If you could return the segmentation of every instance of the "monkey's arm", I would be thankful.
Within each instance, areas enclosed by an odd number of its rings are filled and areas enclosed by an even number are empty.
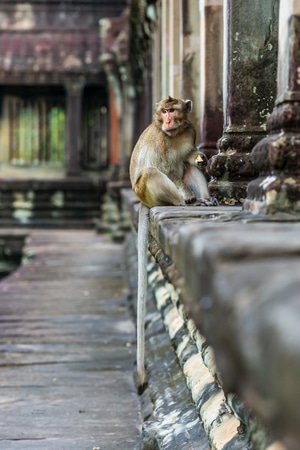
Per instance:
[[[170,179],[174,184],[183,198],[185,203],[188,204],[193,202],[196,198],[196,197],[192,189],[188,186],[183,178],[176,173],[172,172],[168,174],[168,175]]]
[[[207,165],[208,160],[205,154],[196,149],[195,149],[187,157],[185,162],[189,163],[190,165],[195,166],[201,169],[202,170],[204,170]]]

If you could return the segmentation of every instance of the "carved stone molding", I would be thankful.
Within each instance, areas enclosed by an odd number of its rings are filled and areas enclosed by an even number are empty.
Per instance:
[[[225,28],[224,51],[224,134],[218,142],[219,153],[211,158],[208,165],[208,171],[213,180],[209,184],[211,193],[222,203],[229,204],[242,204],[246,196],[248,183],[256,177],[258,173],[250,155],[253,148],[266,134],[265,123],[273,109],[276,90],[278,31],[278,8],[279,0],[250,0],[245,1],[235,0],[225,0],[224,5]]]
[[[259,172],[259,177],[251,182],[248,187],[247,196],[244,205],[244,210],[253,213],[271,214],[280,211],[299,214],[300,210],[300,86],[299,82],[300,52],[300,16],[291,15],[288,19],[286,28],[288,39],[283,38],[289,61],[279,60],[279,69],[286,72],[286,82],[287,86],[283,83],[285,91],[280,95],[281,84],[279,78],[279,95],[275,109],[267,122],[268,136],[257,144],[252,152],[252,158],[255,169]]]
[[[209,160],[208,167],[209,174],[212,176],[212,180],[209,184],[211,194],[218,198],[219,202],[231,205],[242,204],[246,196],[247,183],[258,175],[251,159],[251,150],[264,134],[258,131],[253,131],[247,130],[247,132],[225,132],[220,140],[218,141],[219,153],[215,155]]]

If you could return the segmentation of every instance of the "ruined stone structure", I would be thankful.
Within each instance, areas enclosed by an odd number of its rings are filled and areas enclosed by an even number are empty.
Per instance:
[[[249,184],[247,199],[245,203],[245,209],[256,213],[272,213],[280,211],[290,214],[296,214],[300,212],[299,183],[299,73],[300,56],[299,37],[300,30],[299,25],[299,17],[300,7],[296,1],[281,9],[279,36],[278,80],[277,89],[276,106],[266,123],[268,136],[257,144],[251,153],[254,166],[260,176]]]
[[[165,1],[141,2],[152,8],[155,3],[157,17],[151,53],[153,82],[153,102],[170,94],[179,97],[193,96],[195,109],[193,119],[198,131],[198,144],[209,156],[210,191],[220,202],[219,207],[157,207],[150,211],[150,241],[148,315],[146,319],[148,387],[143,394],[143,402],[152,404],[144,412],[144,432],[145,448],[174,449],[192,448],[238,450],[297,450],[300,446],[299,423],[299,321],[299,182],[299,34],[300,0],[211,0],[180,2]],[[178,369],[170,355],[172,347],[189,389],[193,405],[189,410],[181,395]],[[138,204],[132,192],[123,190],[123,200],[136,227]],[[169,337],[168,343],[163,339],[159,320],[163,321]],[[130,249],[130,261],[135,261]]]
[[[120,16],[127,5],[127,1],[68,0],[64,1],[56,0],[47,1],[33,0],[25,2],[14,0],[1,2],[0,21],[0,140],[1,144],[0,163],[1,177],[6,179],[1,193],[3,216],[2,224],[29,224],[66,224],[72,217],[74,225],[82,220],[86,226],[99,212],[99,204],[110,163],[114,163],[109,150],[109,100],[106,77],[101,60],[102,51],[99,21],[107,17]],[[9,177],[18,178],[18,186],[14,186]],[[60,197],[60,207],[51,199]],[[64,214],[65,209],[69,210],[69,215]],[[47,185],[42,184],[46,177]],[[89,192],[86,197],[82,192]],[[70,186],[67,182],[72,178]]]
[[[266,135],[266,121],[273,109],[276,95],[276,86],[278,39],[278,1],[268,1],[255,5],[254,9],[246,2],[234,1],[224,5],[224,15],[229,18],[225,31],[226,35],[224,53],[224,131],[218,142],[219,153],[211,160],[209,171],[214,179],[211,184],[211,189],[218,197],[221,202],[231,204],[238,203],[242,204],[245,198],[247,185],[257,174],[250,157],[254,145]]]
[[[137,136],[150,122],[154,103],[167,95],[192,98],[194,105],[192,119],[197,130],[197,144],[209,157],[210,191],[219,201],[219,207],[152,208],[150,216],[149,300],[147,322],[147,357],[148,387],[143,394],[144,440],[145,448],[181,450],[186,448],[228,450],[294,450],[300,449],[299,334],[299,161],[299,40],[300,0],[157,0],[105,1],[55,0],[46,2],[34,0],[26,2],[2,2],[0,14],[0,59],[2,164],[17,168],[25,159],[33,168],[50,159],[57,173],[63,167],[61,180],[20,179],[15,190],[7,179],[0,182],[2,223],[6,204],[13,198],[13,218],[28,224],[44,224],[71,211],[70,203],[86,190],[87,196],[77,206],[92,198],[90,171],[95,170],[93,180],[101,184],[102,169],[108,168],[109,191],[120,207],[120,188],[128,186],[128,161]],[[88,110],[101,112],[100,133],[105,151],[94,154],[97,132],[87,133]],[[122,199],[136,226],[138,204],[131,191],[122,190]],[[43,122],[47,116],[55,130],[50,141]],[[49,193],[53,209],[50,215],[42,209]],[[45,215],[44,221],[34,220],[37,203]],[[137,257],[128,244],[129,265],[131,270]],[[39,130],[37,135],[25,134],[25,123],[37,124],[28,128]],[[189,390],[189,401],[178,379],[183,377]],[[87,136],[94,139],[92,147],[85,146]],[[60,144],[65,144],[64,165]],[[24,150],[29,142],[30,155]],[[132,277],[133,294],[136,280]]]
[[[104,168],[107,162],[100,152],[107,152],[106,148],[101,149],[102,142],[96,142],[96,135],[104,133],[106,129],[106,121],[95,115],[106,115],[108,105],[106,81],[100,59],[101,52],[99,30],[99,19],[121,14],[126,2],[118,1],[113,3],[86,0],[85,2],[57,1],[42,2],[33,0],[29,2],[20,2],[16,1],[2,2],[0,20],[0,49],[1,55],[0,66],[2,98],[2,131],[1,136],[4,152],[1,156],[1,162],[31,165],[43,163],[62,163],[66,160],[65,173],[72,175],[80,173],[82,169],[91,167]],[[52,133],[63,134],[57,138],[65,141],[65,148],[57,146],[53,135],[51,142],[43,141],[42,133]],[[23,128],[28,120],[35,132],[34,136],[18,136],[18,127]],[[43,129],[47,120],[43,107],[51,116],[53,130]],[[87,130],[93,118],[99,121],[100,130]],[[54,115],[65,116],[61,129],[54,122],[64,119]],[[25,139],[23,146],[17,141]],[[59,151],[66,154],[58,155]],[[93,137],[93,146],[90,141]]]

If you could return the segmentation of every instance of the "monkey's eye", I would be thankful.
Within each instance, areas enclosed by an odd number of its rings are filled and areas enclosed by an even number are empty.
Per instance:
[[[175,110],[171,108],[172,109],[163,109],[160,111],[164,114],[169,113],[167,112],[171,113],[174,113]]]

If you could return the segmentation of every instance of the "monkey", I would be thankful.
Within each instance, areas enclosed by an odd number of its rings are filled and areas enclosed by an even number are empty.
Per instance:
[[[194,203],[197,198],[210,199],[206,180],[202,172],[198,170],[197,166],[202,163],[203,159],[197,151],[195,145],[196,132],[191,122],[187,119],[187,115],[192,109],[192,100],[185,100],[175,99],[169,96],[169,98],[158,103],[154,114],[153,121],[141,135],[133,150],[130,163],[130,178],[133,190],[142,203],[149,208],[156,206],[166,206],[170,205],[177,206]]]
[[[138,281],[137,304],[137,370],[139,387],[145,386],[146,376],[144,365],[144,333],[145,307],[147,291],[147,261],[149,222],[149,209],[155,206],[211,205],[216,204],[210,199],[206,177],[203,172],[206,163],[205,156],[196,150],[195,143],[196,132],[194,127],[187,117],[192,109],[192,101],[169,97],[157,103],[152,122],[141,134],[133,150],[130,161],[129,172],[132,189],[140,201],[138,224]]]

